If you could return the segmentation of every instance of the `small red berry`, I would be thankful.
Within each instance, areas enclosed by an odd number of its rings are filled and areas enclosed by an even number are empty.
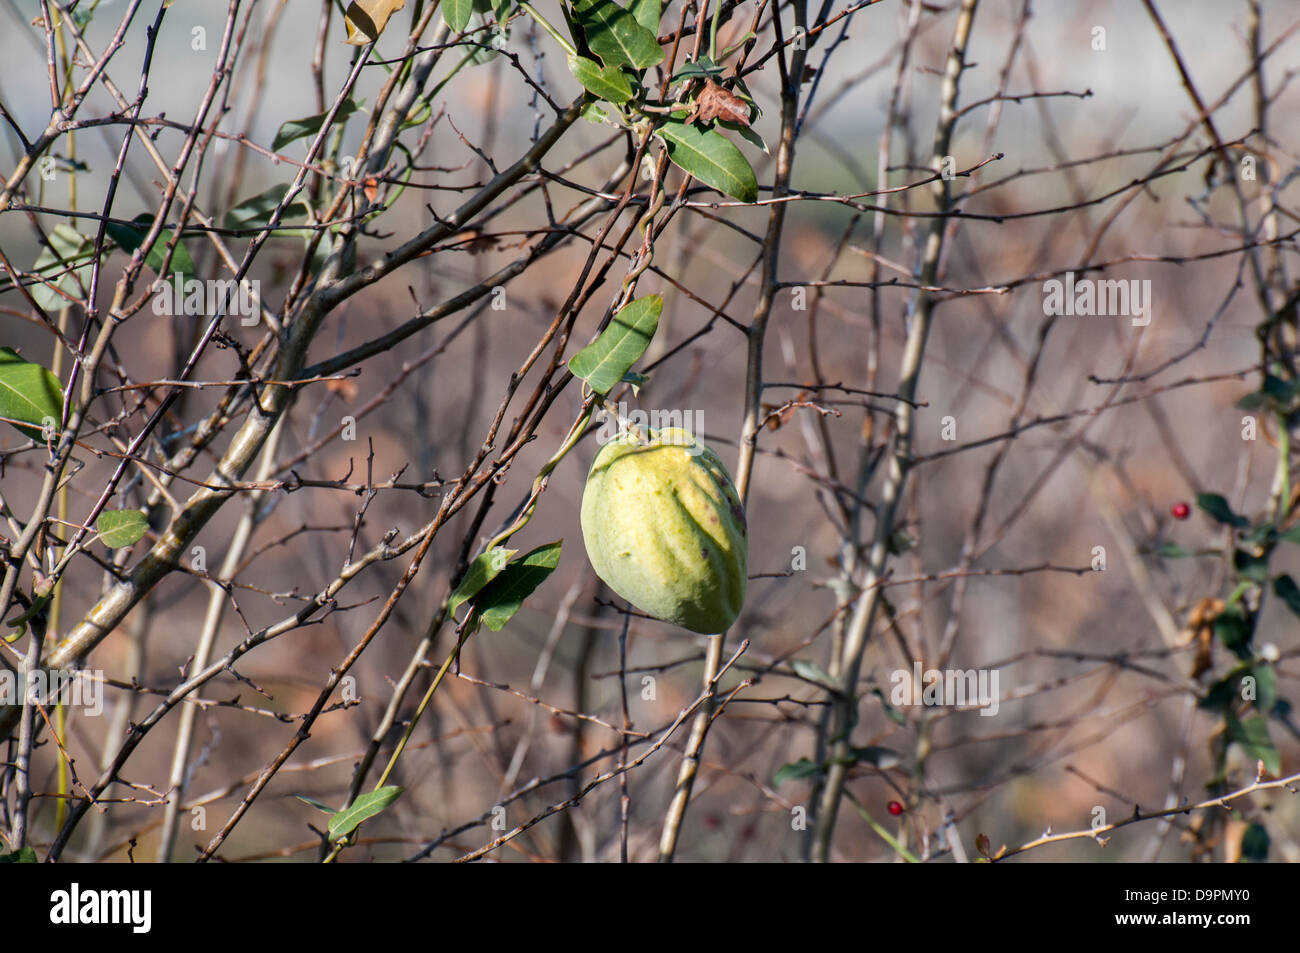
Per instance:
[[[1174,518],[1180,520],[1184,520],[1189,517],[1191,510],[1189,505],[1185,502],[1177,502],[1171,509],[1171,513]]]
[[[891,815],[896,816],[901,816],[904,812],[904,807],[899,801],[893,800],[888,803],[888,810]]]

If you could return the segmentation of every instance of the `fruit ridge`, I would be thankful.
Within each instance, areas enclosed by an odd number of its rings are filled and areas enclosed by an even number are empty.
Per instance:
[[[597,574],[618,594],[643,612],[695,632],[712,634],[724,631],[735,621],[743,605],[747,579],[747,527],[739,496],[724,465],[712,450],[680,427],[648,432],[645,443],[629,432],[621,434],[601,448],[588,475],[581,508],[582,531],[589,559]]]

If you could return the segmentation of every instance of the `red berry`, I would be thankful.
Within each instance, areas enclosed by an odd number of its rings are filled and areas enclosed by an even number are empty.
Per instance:
[[[904,807],[900,802],[893,800],[888,803],[888,810],[891,815],[896,816],[901,816],[904,812]]]
[[[1171,513],[1174,518],[1180,520],[1184,520],[1189,517],[1191,510],[1189,505],[1185,502],[1177,502],[1171,509]]]

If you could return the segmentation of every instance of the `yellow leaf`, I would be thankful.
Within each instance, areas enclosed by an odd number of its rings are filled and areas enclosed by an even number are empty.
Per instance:
[[[361,46],[375,41],[384,29],[391,15],[405,6],[406,0],[353,0],[346,9],[345,20],[348,35],[347,44]]]

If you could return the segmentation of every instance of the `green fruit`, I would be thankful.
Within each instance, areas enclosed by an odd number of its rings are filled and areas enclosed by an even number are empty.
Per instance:
[[[605,445],[595,458],[582,496],[581,521],[585,545],[593,569],[617,594],[648,614],[699,633],[723,633],[735,620],[743,605],[747,579],[747,531],[744,511],[731,478],[716,454],[680,427],[648,432],[645,444],[627,432]]]

